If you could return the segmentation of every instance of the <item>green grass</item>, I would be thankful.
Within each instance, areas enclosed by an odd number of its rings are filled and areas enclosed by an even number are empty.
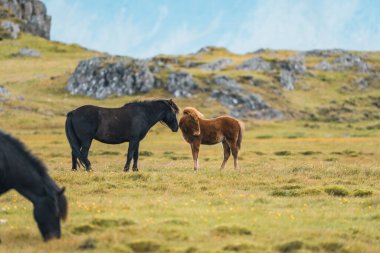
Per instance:
[[[128,144],[106,145],[95,141],[91,148],[92,172],[71,171],[71,155],[64,131],[65,116],[67,112],[83,104],[92,104],[110,107],[120,106],[131,100],[152,97],[169,97],[163,90],[154,91],[146,96],[120,97],[101,101],[79,96],[69,96],[64,89],[68,77],[81,59],[99,55],[76,46],[52,42],[24,35],[19,41],[0,41],[0,81],[12,93],[11,100],[0,103],[0,128],[12,134],[24,142],[30,150],[44,161],[51,175],[60,186],[66,186],[69,203],[69,218],[62,226],[62,239],[43,244],[32,215],[32,205],[13,190],[0,197],[0,220],[5,221],[0,223],[1,252],[136,252],[369,252],[379,252],[380,171],[379,158],[380,134],[373,120],[348,123],[340,122],[313,122],[296,119],[277,122],[245,121],[246,129],[240,154],[240,171],[234,172],[231,157],[224,172],[218,171],[223,158],[222,145],[200,147],[200,172],[194,173],[190,146],[183,139],[180,133],[173,133],[162,125],[155,126],[141,143],[140,172],[123,173]],[[325,102],[334,99],[341,101],[356,94],[342,94],[337,91],[338,83],[350,77],[327,72],[322,82],[306,77],[312,88],[308,91],[283,92],[286,99],[286,109],[307,107],[311,111]],[[227,110],[214,101],[209,101],[204,93],[190,99],[175,99],[181,107],[189,105],[196,106],[208,117],[224,114]],[[10,54],[27,45],[42,52],[41,59],[12,58]],[[213,54],[187,56],[201,62],[228,56],[228,52],[218,49]],[[289,51],[280,51],[275,55],[264,53],[267,58],[286,58],[293,54]],[[234,55],[230,56],[236,64],[254,55]],[[227,73],[237,76],[242,75],[229,69]],[[272,93],[263,89],[262,94]],[[373,61],[380,57],[375,53]]]

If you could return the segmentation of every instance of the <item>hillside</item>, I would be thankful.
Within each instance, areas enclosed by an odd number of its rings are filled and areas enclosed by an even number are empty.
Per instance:
[[[94,252],[322,252],[379,252],[380,170],[378,164],[380,138],[378,118],[380,90],[378,77],[380,53],[329,51],[307,53],[299,57],[300,52],[267,50],[239,55],[220,48],[205,48],[199,52],[184,56],[158,56],[148,60],[138,60],[125,57],[114,57],[85,49],[77,45],[68,45],[21,33],[17,40],[0,40],[0,129],[10,133],[25,143],[48,166],[50,175],[62,186],[66,186],[69,203],[69,218],[62,226],[62,239],[46,244],[42,242],[32,216],[32,205],[17,193],[12,191],[0,197],[0,251],[9,252],[73,252],[87,250]],[[201,147],[200,157],[201,169],[199,173],[193,173],[190,148],[179,133],[173,133],[163,125],[154,126],[140,145],[140,173],[122,173],[127,145],[106,145],[94,141],[89,157],[93,164],[93,172],[71,171],[71,152],[65,136],[64,125],[67,112],[86,103],[109,107],[118,107],[129,101],[154,97],[173,97],[180,107],[196,106],[208,117],[237,112],[247,126],[239,156],[241,171],[232,171],[232,160],[228,162],[226,171],[220,173],[219,168],[223,155],[220,145]],[[349,54],[355,63],[342,66],[336,63],[336,59]],[[281,76],[290,76],[295,79],[291,86],[281,84]],[[324,61],[323,66],[331,69],[327,72],[315,66]],[[254,70],[244,70],[246,65],[253,66]],[[239,101],[255,101],[240,104]]]

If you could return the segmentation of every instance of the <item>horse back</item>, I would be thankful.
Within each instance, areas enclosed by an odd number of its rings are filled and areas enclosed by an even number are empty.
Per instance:
[[[124,107],[118,108],[106,108],[89,105],[79,107],[79,108],[73,111],[73,118],[74,128],[77,134],[80,139],[86,139],[93,138],[104,143],[111,144],[118,144],[129,141],[134,117],[133,111],[128,110]]]
[[[240,125],[238,120],[228,116],[223,116],[218,118],[210,119],[200,119],[201,136],[202,140],[202,144],[206,144],[210,145],[219,143],[225,140],[233,141],[235,142],[238,138],[240,130]]]

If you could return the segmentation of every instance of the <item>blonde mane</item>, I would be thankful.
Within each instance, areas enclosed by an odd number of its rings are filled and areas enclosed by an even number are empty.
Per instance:
[[[183,111],[183,115],[189,115],[193,117],[194,118],[199,118],[197,119],[202,118],[200,119],[204,118],[204,115],[196,109],[193,107],[185,107]]]

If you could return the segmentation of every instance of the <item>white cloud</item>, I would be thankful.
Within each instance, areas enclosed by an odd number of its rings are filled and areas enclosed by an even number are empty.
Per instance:
[[[141,44],[151,39],[158,34],[164,21],[169,13],[169,9],[165,6],[159,6],[157,17],[153,25],[148,29],[140,24],[129,14],[125,8],[121,8],[119,12],[109,16],[109,19],[103,20],[99,20],[98,13],[92,13],[85,10],[79,6],[78,2],[71,4],[64,0],[46,0],[49,10],[53,17],[53,22],[52,39],[70,43],[78,43],[85,47],[105,52],[109,52],[115,54],[129,54],[134,56],[138,56],[136,49]]]
[[[333,1],[325,0],[316,2],[306,1],[288,1],[268,0],[266,1],[259,1],[255,7],[242,22],[240,27],[235,31],[224,34],[218,42],[218,44],[223,45],[237,52],[245,52],[254,50],[259,48],[292,49],[303,50],[317,48],[344,48],[351,49],[355,48],[372,50],[379,46],[372,40],[380,37],[376,35],[369,33],[367,27],[360,27],[356,29],[350,28],[350,23],[359,11],[359,0],[347,1]],[[373,39],[369,39],[372,35]]]
[[[188,53],[195,50],[199,49],[202,45],[201,41],[219,28],[222,16],[223,15],[219,14],[211,20],[209,24],[205,24],[205,26],[200,29],[192,28],[187,24],[183,24],[178,27],[173,31],[171,31],[169,36],[154,42],[152,46],[148,47],[143,55],[147,57],[149,56],[153,56],[157,54],[181,54]]]
[[[120,2],[120,9],[111,14],[94,8],[86,8],[78,1],[56,0],[44,0],[48,5],[48,11],[53,17],[52,39],[70,43],[77,43],[89,48],[110,53],[140,57],[149,57],[159,54],[181,54],[193,52],[203,46],[210,45],[223,46],[235,52],[243,53],[262,48],[306,50],[316,48],[337,48],[367,50],[379,50],[380,33],[379,20],[377,11],[361,13],[363,5],[360,0],[320,0],[316,1],[306,0],[262,0],[256,1],[251,10],[242,10],[241,14],[233,16],[227,7],[220,9],[224,12],[208,18],[197,24],[187,13],[175,13],[175,9],[170,10],[170,6],[160,6],[155,14],[150,10],[146,15],[150,17],[147,22],[141,12],[135,13],[127,8]],[[179,15],[183,15],[182,22],[175,23]],[[232,27],[228,25],[231,21],[231,15],[236,26]]]

